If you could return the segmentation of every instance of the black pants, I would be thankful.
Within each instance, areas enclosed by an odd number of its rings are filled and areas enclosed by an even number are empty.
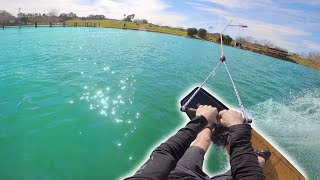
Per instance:
[[[168,179],[196,179],[213,180],[211,179],[218,180],[232,180],[231,172],[230,170],[223,174],[216,176],[210,178],[207,174],[203,172],[202,167],[203,169],[203,163],[204,159],[205,151],[199,147],[194,146],[190,146],[183,156],[178,162],[175,169],[171,172]]]
[[[125,179],[139,180],[144,179],[162,179],[160,180],[169,179],[211,179],[202,170],[204,155],[204,151],[196,147],[190,147],[190,144],[195,140],[197,135],[207,124],[207,120],[202,116],[197,116],[184,127],[180,129],[177,133],[159,146],[151,153],[150,157],[133,176]],[[255,155],[250,141],[251,137],[251,126],[248,124],[240,124],[229,127],[230,135],[230,162],[232,173],[231,173],[234,179],[257,180],[265,180],[262,169],[259,165],[257,156]],[[230,171],[229,173],[214,177],[213,179],[230,179]]]

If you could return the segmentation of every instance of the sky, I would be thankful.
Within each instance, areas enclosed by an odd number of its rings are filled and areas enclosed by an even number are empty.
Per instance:
[[[0,10],[6,10],[15,15],[16,15],[20,6],[22,12],[46,13],[53,9],[57,9],[59,13],[68,12],[73,12],[80,16],[86,16],[92,14],[102,14],[109,18],[122,19],[124,14],[135,14],[135,19],[146,19],[150,22],[156,24],[187,28],[189,27],[204,28],[211,32],[220,32],[231,20],[233,24],[243,24],[249,27],[245,29],[237,27],[228,27],[228,29],[224,32],[234,38],[239,36],[243,37],[250,36],[258,40],[268,40],[280,47],[287,49],[291,52],[306,53],[313,51],[320,51],[320,0],[221,0],[36,0],[0,0]],[[213,29],[208,28],[213,26]]]

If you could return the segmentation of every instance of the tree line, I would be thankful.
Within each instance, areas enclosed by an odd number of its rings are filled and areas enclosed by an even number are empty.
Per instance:
[[[19,13],[15,16],[8,12],[4,10],[0,10],[0,25],[18,24],[39,23],[56,23],[63,22],[69,20],[79,20],[77,19],[86,20],[103,20],[108,19],[103,15],[90,15],[86,17],[80,17],[76,14],[72,12],[59,14],[57,10],[53,9],[47,13]]]
[[[284,51],[288,51],[287,49],[280,47],[276,45],[270,41],[266,39],[260,40],[254,39],[253,37],[249,36],[245,37],[237,37],[235,40],[240,43],[245,44],[249,43],[251,44],[258,45],[270,48],[272,48]]]
[[[284,48],[280,47],[276,45],[270,41],[265,39],[261,40],[254,39],[253,37],[249,36],[245,37],[238,37],[234,40],[237,42],[243,44],[251,44],[263,47],[272,48],[283,51],[288,52],[288,50]],[[299,57],[302,57],[314,62],[320,63],[320,51],[312,51],[308,53],[299,54],[295,53],[291,54],[291,55]]]
[[[195,28],[188,28],[187,31],[188,36],[193,37],[196,35],[198,35],[200,38],[205,39],[206,39],[207,34],[207,30],[206,30],[202,28],[199,29],[199,30]]]
[[[187,35],[190,37],[195,37],[197,35],[202,39],[213,41],[214,41],[213,39],[209,39],[209,35],[210,36],[214,37],[215,41],[215,42],[220,43],[220,35],[219,33],[209,34],[206,29],[200,28],[201,29],[192,28],[188,28],[187,31]],[[233,40],[230,36],[226,35],[222,35],[223,37],[223,44],[227,45],[231,45]]]
[[[309,52],[308,54],[303,54],[302,56],[310,60],[310,61],[314,61],[315,62],[320,63],[320,51],[311,51],[313,52]]]

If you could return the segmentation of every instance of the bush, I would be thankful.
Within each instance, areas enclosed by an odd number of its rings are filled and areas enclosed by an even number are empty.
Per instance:
[[[223,44],[227,45],[231,45],[231,43],[233,40],[230,36],[226,35],[227,36],[223,35],[222,34],[223,38]],[[217,40],[217,43],[220,43],[220,36]]]
[[[192,37],[196,35],[198,32],[196,28],[188,28],[187,31],[188,36]]]
[[[198,30],[198,36],[203,39],[205,39],[207,35],[207,30],[202,28]]]

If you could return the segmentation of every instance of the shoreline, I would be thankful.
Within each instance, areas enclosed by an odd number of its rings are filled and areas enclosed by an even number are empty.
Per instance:
[[[204,39],[200,38],[197,36],[193,37],[189,37],[186,30],[181,28],[173,28],[166,26],[159,26],[148,23],[141,23],[129,22],[118,20],[72,20],[68,21],[65,21],[66,25],[77,23],[78,27],[85,27],[85,24],[89,25],[99,24],[101,28],[112,28],[121,29],[136,30],[138,31],[141,27],[145,28],[145,31],[172,35],[181,36],[188,38],[216,43],[218,44],[219,43],[215,42],[208,37],[208,39]],[[286,61],[304,66],[317,70],[320,70],[320,63],[308,60],[308,59],[300,57],[296,55],[289,55],[285,57],[282,57],[274,55],[275,56],[270,55],[263,50],[258,48],[254,45],[250,44],[252,45],[245,46],[244,50],[250,51],[256,53],[271,57],[281,60]],[[208,34],[212,39],[212,34]],[[93,26],[86,26],[89,27],[95,27]],[[126,26],[122,25],[126,24]],[[230,46],[228,47],[232,47],[234,46]]]
[[[192,39],[210,42],[218,44],[209,38],[205,39],[199,38],[198,36],[190,37],[187,35],[187,31],[181,28],[172,28],[165,26],[159,26],[147,23],[142,23],[128,22],[117,20],[71,20],[65,22],[65,27],[75,27],[109,28],[129,30],[140,31],[148,32],[159,33],[170,35],[180,36]],[[254,45],[244,45],[243,50],[250,51],[254,53],[261,54],[266,56],[275,58],[281,60],[305,66],[316,70],[320,70],[320,63],[309,60],[296,55],[290,55],[283,57],[268,55],[265,51],[257,49]],[[37,28],[46,27],[50,27],[49,25],[39,24]],[[61,23],[57,25],[52,25],[52,27],[64,27]],[[21,26],[23,27],[35,27],[31,24],[26,25]],[[19,26],[5,26],[5,28],[13,28]],[[235,48],[237,47],[229,46]],[[143,28],[143,30],[139,29]],[[212,36],[211,34],[208,35]],[[224,45],[227,46],[229,45]],[[76,26],[75,25],[76,22]]]

